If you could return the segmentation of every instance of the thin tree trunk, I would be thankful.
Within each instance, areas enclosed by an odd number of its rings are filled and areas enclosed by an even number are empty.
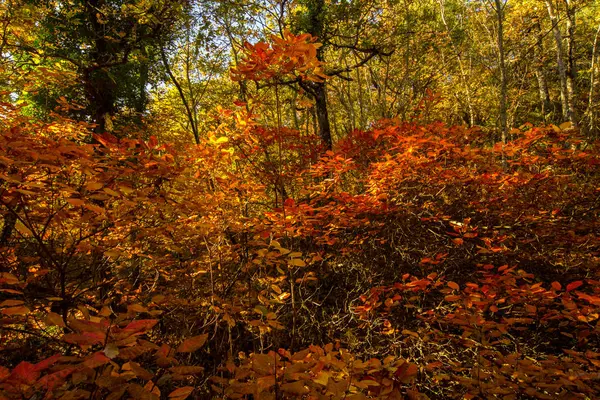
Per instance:
[[[576,46],[575,38],[576,20],[576,8],[571,4],[571,0],[564,0],[567,16],[566,24],[568,36],[567,43],[567,56],[566,77],[568,101],[570,108],[570,120],[576,127],[578,122],[577,117],[577,106],[576,101],[577,97],[576,78]]]
[[[596,79],[595,70],[597,69],[596,62],[598,46],[598,39],[600,35],[600,25],[599,25],[595,34],[592,52],[590,71],[590,85],[588,99],[588,105],[586,113],[589,119],[589,131],[590,135],[597,136],[596,117],[594,106],[594,100],[596,85]]]
[[[557,64],[560,83],[560,92],[563,118],[572,122],[574,120],[573,115],[569,101],[567,82],[566,68],[564,58],[564,51],[562,41],[563,40],[558,23],[558,19],[555,13],[552,0],[546,0],[546,4],[550,20],[552,24],[552,30],[557,49]]]
[[[326,90],[325,83],[321,82],[316,82],[313,86],[313,90],[319,131],[319,135],[327,150],[332,150],[332,140],[328,112]]]
[[[543,60],[544,49],[543,48],[543,37],[539,20],[536,15],[534,22],[534,27],[536,34],[536,43],[534,47],[534,65],[535,73],[537,78],[538,84],[542,115],[546,123],[547,121],[547,116],[551,108],[551,104],[547,81]]]
[[[506,143],[508,127],[507,122],[507,77],[505,61],[503,26],[504,20],[504,10],[506,5],[505,1],[503,5],[501,0],[495,0],[495,8],[497,20],[497,41],[499,56],[499,64],[501,79],[500,102],[500,123],[502,143]]]
[[[463,62],[462,57],[453,40],[451,35],[451,31],[446,19],[445,14],[445,4],[444,0],[440,0],[439,3],[440,4],[441,18],[445,28],[453,50],[457,58],[459,66],[460,74],[460,80],[467,99],[467,103],[469,118],[469,126],[475,126],[474,114],[471,91],[467,79]]]
[[[187,98],[180,84],[172,72],[170,67],[168,61],[165,51],[163,47],[161,47],[161,57],[166,71],[173,83],[177,89],[183,104],[186,111],[186,115],[190,124],[191,128],[196,144],[200,144],[200,139],[198,130],[195,123],[195,119],[192,110],[189,105]]]
[[[332,150],[332,140],[328,112],[326,82],[303,82],[301,86],[312,95],[315,101],[315,109],[318,125],[319,135],[322,141],[325,146],[325,150]],[[325,44],[326,38],[323,37],[324,29],[324,14],[326,9],[325,0],[312,0],[309,15],[309,26],[308,33],[318,38]],[[317,60],[323,61],[323,54],[324,46],[317,49]]]

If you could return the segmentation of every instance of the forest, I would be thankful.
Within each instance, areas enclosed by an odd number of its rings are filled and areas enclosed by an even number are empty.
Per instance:
[[[600,389],[600,2],[593,0],[0,0],[0,400],[85,399],[182,400],[186,399],[343,400],[382,399],[597,399]]]

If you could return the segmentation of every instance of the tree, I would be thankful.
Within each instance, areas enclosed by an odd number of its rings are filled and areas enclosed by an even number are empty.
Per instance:
[[[19,5],[24,18],[36,16],[38,22],[27,36],[20,34],[10,37],[6,47],[17,57],[28,57],[50,63],[54,60],[67,61],[77,74],[78,80],[74,93],[80,92],[82,98],[74,101],[84,103],[84,114],[95,124],[97,132],[111,130],[113,118],[118,110],[129,107],[139,113],[144,111],[146,104],[146,87],[149,81],[148,68],[156,49],[167,39],[175,21],[183,10],[186,2],[154,1],[149,2],[93,0],[69,2],[59,2],[40,0],[23,0]],[[50,104],[55,104],[54,98]]]

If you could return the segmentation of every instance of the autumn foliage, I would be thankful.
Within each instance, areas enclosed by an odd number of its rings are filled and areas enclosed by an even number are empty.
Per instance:
[[[219,110],[220,125],[199,144],[181,149],[152,137],[147,140],[94,132],[90,125],[56,115],[50,124],[27,118],[15,107],[2,103],[0,134],[0,208],[3,221],[0,243],[1,352],[0,398],[266,399],[589,398],[598,397],[600,300],[598,224],[599,158],[596,144],[584,139],[570,125],[514,128],[507,143],[493,145],[479,129],[384,119],[365,132],[357,130],[340,140],[332,151],[323,152],[318,137],[285,127],[259,124],[256,110],[244,103]],[[287,41],[249,46],[245,64],[232,72],[241,79],[273,79],[310,70],[321,80],[313,38],[288,34]]]

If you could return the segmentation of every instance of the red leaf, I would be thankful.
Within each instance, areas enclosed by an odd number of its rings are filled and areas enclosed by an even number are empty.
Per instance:
[[[561,290],[562,286],[559,282],[555,281],[551,283],[551,285],[553,289],[558,290],[556,291]]]
[[[86,332],[82,334],[68,334],[64,335],[63,340],[68,343],[76,344],[81,345],[90,345],[104,343],[106,336],[105,334],[97,332]]]
[[[203,346],[208,338],[208,334],[205,334],[197,336],[185,340],[177,349],[178,352],[193,352],[197,350]]]
[[[48,368],[58,361],[61,357],[61,354],[57,354],[44,360],[34,365],[36,371],[41,371]]]
[[[582,285],[583,285],[583,281],[576,281],[567,285],[566,290],[569,291],[576,289]]]
[[[93,355],[83,362],[83,364],[87,367],[92,369],[110,362],[110,359],[103,354],[104,353],[100,351],[93,354]]]
[[[295,203],[295,201],[291,198],[287,198],[284,202],[284,206],[287,207],[294,207]]]
[[[123,331],[126,331],[132,333],[130,334],[141,332],[145,332],[149,330],[153,327],[158,323],[158,320],[137,320],[130,323],[125,327]]]
[[[22,362],[13,369],[10,377],[8,379],[12,381],[14,380],[29,385],[33,384],[39,377],[40,373],[33,364],[26,362]]]
[[[62,385],[65,381],[68,376],[76,370],[75,368],[67,368],[51,374],[47,375],[43,377],[37,382],[36,386],[51,391],[57,387]]]

